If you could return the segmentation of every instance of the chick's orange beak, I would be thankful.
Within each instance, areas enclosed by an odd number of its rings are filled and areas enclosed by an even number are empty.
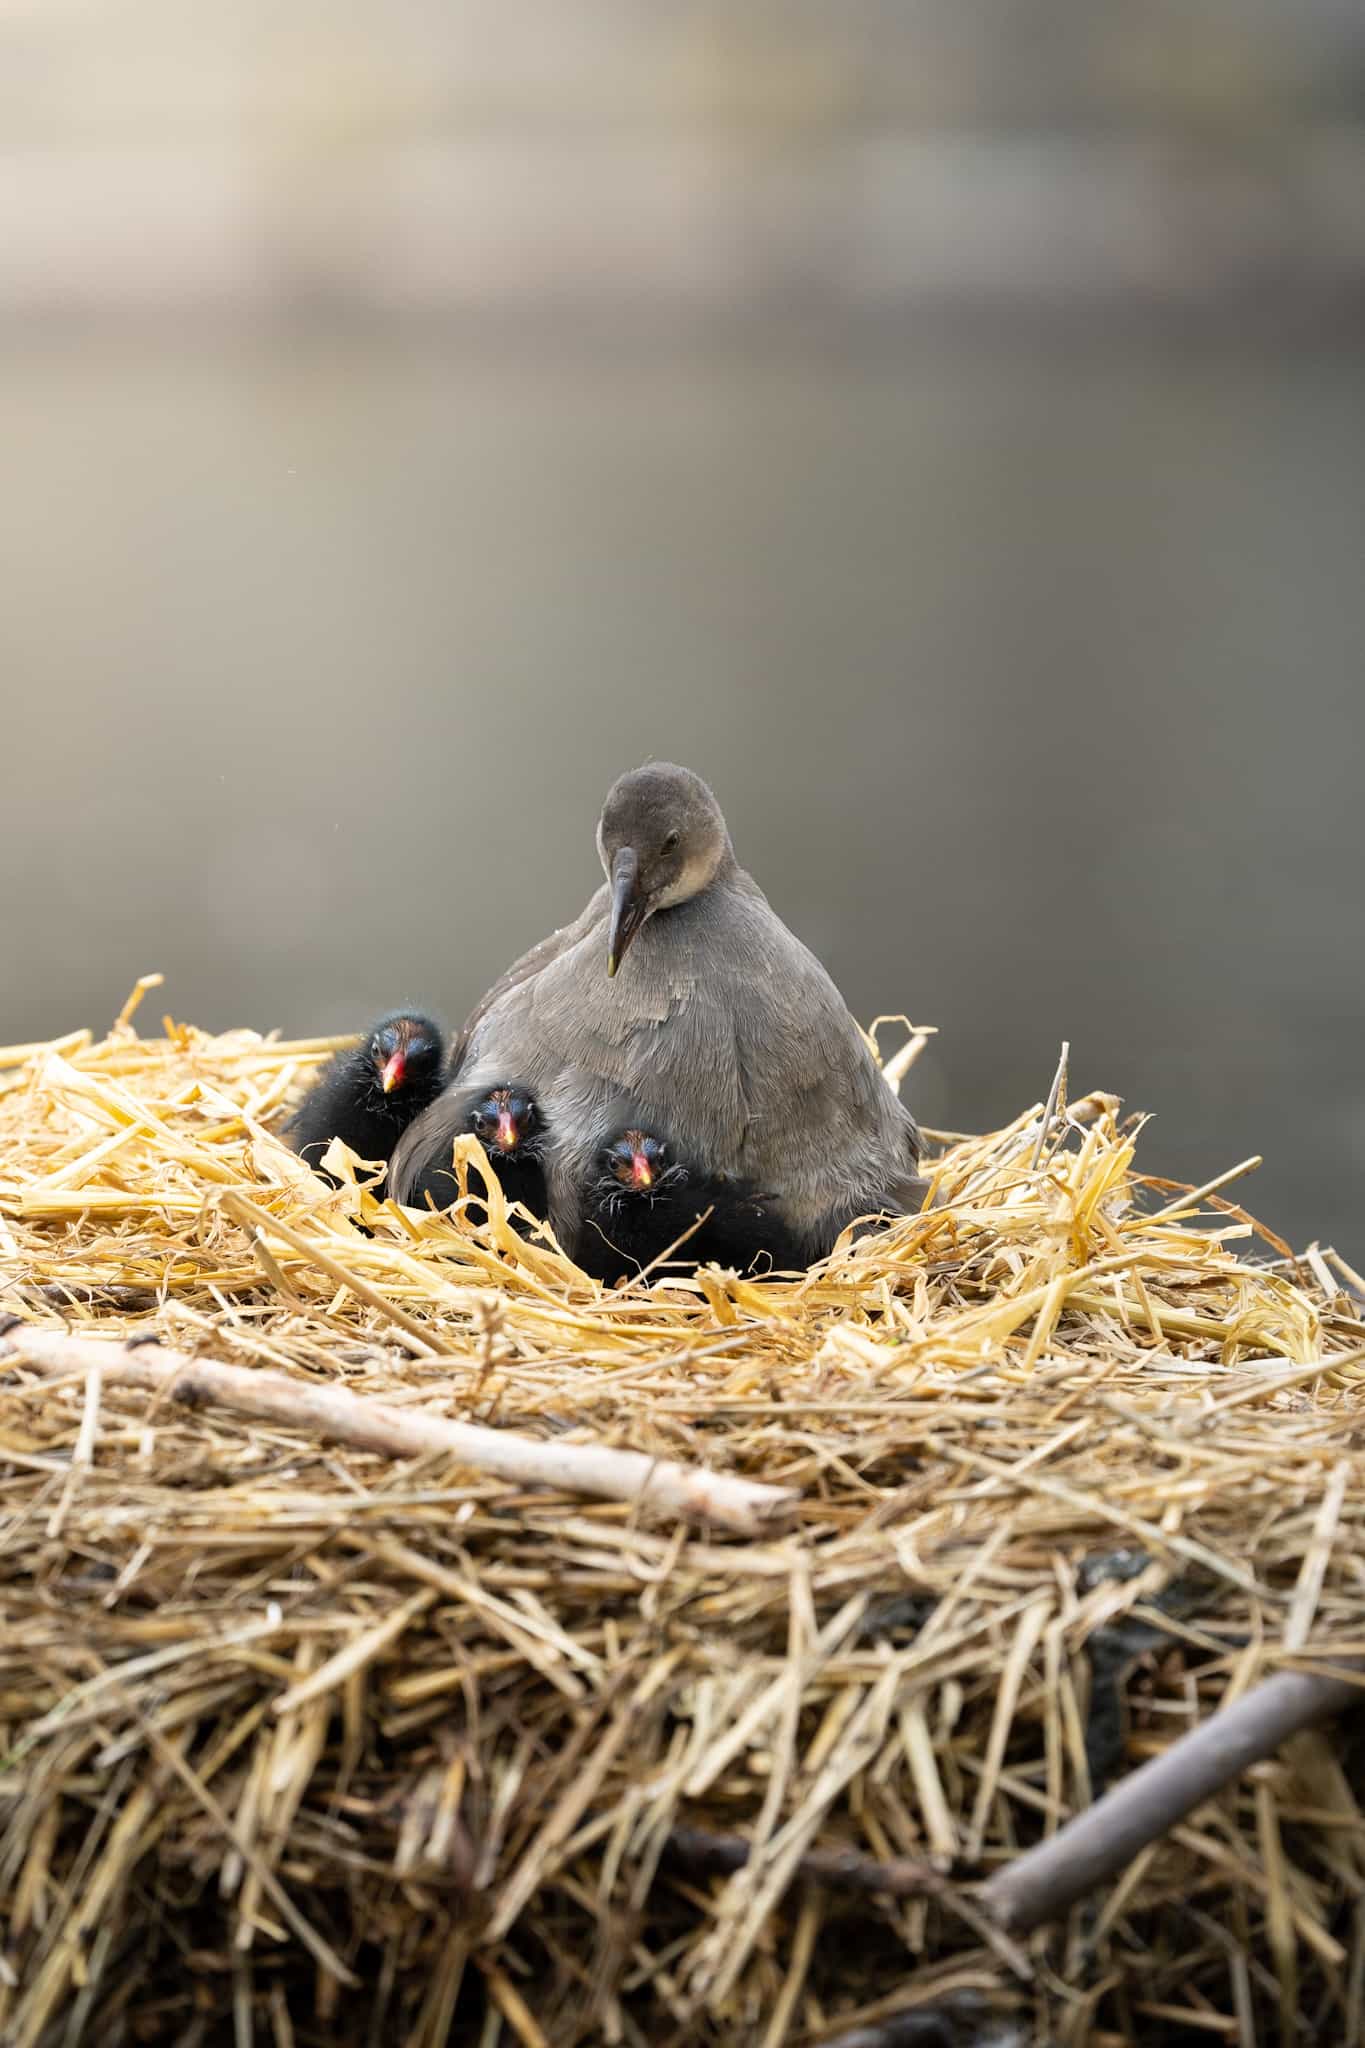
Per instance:
[[[393,1053],[384,1064],[381,1073],[381,1084],[384,1095],[390,1095],[396,1087],[401,1086],[405,1077],[406,1061],[402,1049]]]
[[[510,1110],[503,1108],[499,1113],[496,1134],[496,1143],[501,1150],[509,1152],[515,1149],[519,1139],[519,1133],[516,1120]]]
[[[654,1173],[649,1160],[642,1150],[636,1150],[632,1156],[632,1183],[637,1188],[647,1189],[653,1185]]]

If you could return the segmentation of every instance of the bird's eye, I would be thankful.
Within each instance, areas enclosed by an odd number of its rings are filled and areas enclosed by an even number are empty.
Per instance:
[[[679,843],[679,833],[675,830],[669,832],[663,840],[660,848],[661,854],[668,855],[675,851]]]

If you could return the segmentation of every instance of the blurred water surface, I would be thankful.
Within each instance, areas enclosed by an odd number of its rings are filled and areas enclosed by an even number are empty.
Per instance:
[[[789,923],[822,955],[859,1015],[902,1010],[942,1031],[909,1091],[926,1122],[967,1129],[1000,1123],[1044,1093],[1065,1037],[1077,1088],[1104,1085],[1159,1114],[1145,1142],[1149,1166],[1194,1181],[1257,1151],[1269,1161],[1247,1198],[1275,1226],[1365,1253],[1365,935],[1362,931],[1365,358],[1354,339],[902,338],[894,347],[713,343],[594,352],[368,332],[234,342],[32,331],[6,342],[0,362],[5,767],[2,1039],[108,1021],[138,971],[166,971],[165,1007],[208,1026],[342,1030],[401,997],[434,1000],[454,1021],[515,952],[576,911],[597,880],[591,828],[612,776],[652,754],[689,762],[717,787],[739,851]]]

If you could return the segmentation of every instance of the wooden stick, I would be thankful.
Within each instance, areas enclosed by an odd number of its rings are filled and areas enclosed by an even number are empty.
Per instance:
[[[963,2033],[962,2024],[966,2014],[955,2013],[946,2005],[927,2005],[902,2010],[836,2035],[824,2037],[822,2048],[972,2048],[972,2044],[998,2038],[992,2029]]]
[[[996,1924],[1011,1934],[1022,1934],[1063,1916],[1075,1902],[1117,1874],[1145,1847],[1158,1839],[1252,1764],[1273,1754],[1288,1737],[1365,1699],[1365,1689],[1346,1678],[1285,1670],[1271,1677],[1115,1785],[1097,1803],[988,1879],[978,1898]],[[1365,1660],[1344,1660],[1342,1668],[1365,1671]]]
[[[833,1889],[886,1895],[897,1898],[942,1894],[948,1889],[947,1880],[929,1864],[903,1856],[882,1863],[854,1849],[811,1849],[800,1857],[793,1876]],[[696,1872],[732,1873],[749,1863],[753,1846],[738,1834],[717,1834],[687,1825],[677,1825],[669,1831],[662,1854],[666,1862]]]
[[[599,1445],[550,1442],[390,1406],[334,1386],[321,1386],[269,1372],[218,1363],[159,1346],[135,1346],[16,1325],[0,1335],[0,1360],[25,1361],[45,1372],[102,1369],[105,1387],[122,1385],[156,1392],[191,1405],[210,1403],[394,1458],[443,1454],[465,1466],[514,1483],[639,1504],[656,1515],[683,1518],[746,1535],[767,1535],[792,1523],[800,1495],[793,1489],[754,1482],[638,1452]]]

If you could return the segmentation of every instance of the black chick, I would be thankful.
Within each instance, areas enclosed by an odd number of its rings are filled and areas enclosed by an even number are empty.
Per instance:
[[[504,1083],[477,1095],[459,1108],[452,1128],[476,1135],[490,1161],[508,1204],[519,1203],[534,1217],[544,1218],[548,1210],[544,1163],[544,1152],[547,1134],[531,1091],[517,1083]],[[452,1160],[432,1158],[415,1172],[404,1198],[411,1206],[424,1207],[447,1208],[457,1199],[459,1190]],[[476,1222],[484,1219],[483,1203],[471,1200],[468,1212]]]
[[[438,1023],[418,1013],[399,1011],[381,1018],[354,1048],[334,1056],[285,1127],[284,1134],[292,1148],[316,1169],[332,1138],[340,1138],[359,1159],[388,1162],[403,1131],[441,1093],[444,1061],[442,1029]]]
[[[606,1282],[654,1262],[702,1217],[706,1216],[668,1262],[716,1263],[746,1270],[762,1258],[766,1269],[795,1269],[803,1264],[797,1242],[762,1195],[733,1180],[708,1176],[672,1158],[666,1141],[635,1125],[610,1140],[598,1154],[598,1173],[585,1192],[582,1226],[576,1251],[577,1263],[591,1276]]]

